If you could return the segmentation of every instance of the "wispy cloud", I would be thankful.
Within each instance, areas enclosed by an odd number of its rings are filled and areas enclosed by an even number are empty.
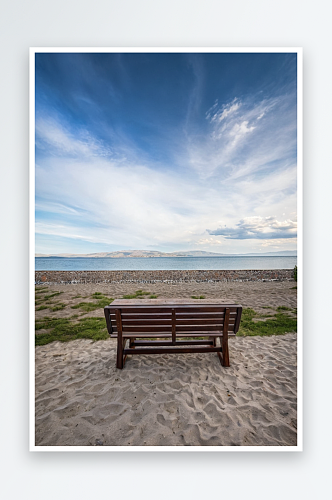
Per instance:
[[[231,103],[224,104],[220,107],[218,107],[218,99],[214,104],[206,113],[206,118],[212,123],[214,122],[219,123],[226,119],[230,115],[236,112],[240,108],[241,104],[238,100],[238,98],[234,98]]]
[[[113,158],[104,158],[102,145],[92,137],[89,143],[82,143],[81,138],[71,140],[71,132],[65,127],[45,120],[42,137],[46,137],[54,150],[60,150],[64,156],[58,161],[58,155],[51,155],[36,166],[36,190],[38,194],[36,204],[39,220],[36,226],[36,233],[57,237],[62,237],[102,244],[120,241],[123,247],[131,248],[166,247],[191,248],[197,246],[206,248],[217,247],[221,251],[228,251],[224,241],[231,239],[248,239],[250,235],[248,221],[232,230],[231,225],[239,213],[254,212],[259,201],[261,211],[266,212],[273,208],[280,212],[285,199],[296,184],[296,166],[290,167],[285,171],[272,170],[260,178],[244,175],[234,182],[231,175],[224,180],[225,189],[212,178],[202,178],[199,174],[189,177],[181,170],[156,169],[153,161],[146,159],[126,141],[126,159],[115,152]],[[225,232],[206,231],[205,228],[218,223],[222,217],[230,229]],[[276,233],[265,231],[264,238],[277,238]],[[53,221],[47,221],[42,212],[51,212]],[[278,231],[278,238],[284,237]],[[215,235],[224,236],[217,239]],[[250,162],[248,157],[245,166]],[[72,151],[76,151],[74,159]]]
[[[220,176],[224,179],[253,175],[266,168],[274,162],[273,168],[284,168],[286,161],[296,154],[296,123],[292,117],[293,109],[290,95],[284,95],[278,97],[258,99],[248,95],[246,99],[234,98],[231,102],[221,105],[217,102],[207,111],[206,118],[209,124],[207,132],[201,135],[197,134],[187,142],[187,148],[184,155],[188,157],[189,165],[202,177]]]
[[[111,148],[95,137],[84,127],[75,132],[70,129],[69,125],[65,126],[65,121],[59,117],[54,117],[40,116],[36,121],[36,146],[40,152],[45,151],[49,155],[64,157],[71,157],[80,158],[95,157],[112,156],[112,152]]]
[[[218,251],[232,251],[224,237],[216,238],[215,235],[223,233],[208,232],[205,228],[218,223],[222,218],[230,228],[240,213],[255,210],[255,199],[235,191],[220,193],[219,187],[193,177],[184,178],[181,172],[156,171],[149,165],[137,163],[118,164],[115,162],[98,159],[80,162],[70,159],[64,160],[60,163],[54,158],[37,167],[38,217],[36,228],[36,233],[84,240],[89,242],[114,245],[118,244],[124,248],[162,248],[168,250],[200,247],[207,250],[212,246]],[[272,194],[265,193],[264,205],[261,206],[262,211],[269,211],[272,205],[277,212],[284,210],[285,196],[280,196],[275,201],[275,193],[270,185]],[[52,212],[52,220],[42,214],[46,204]],[[46,181],[52,177],[52,184]],[[259,181],[255,186],[259,190]],[[236,251],[243,251],[240,246]],[[283,186],[287,185],[287,178]]]

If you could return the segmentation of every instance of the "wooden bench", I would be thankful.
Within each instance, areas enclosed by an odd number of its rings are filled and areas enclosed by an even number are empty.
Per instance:
[[[169,301],[153,300],[131,300],[118,299],[104,308],[107,327],[110,337],[117,338],[117,356],[116,367],[122,369],[124,365],[127,355],[149,354],[190,353],[200,352],[198,353],[217,352],[222,366],[229,367],[228,337],[235,336],[238,331],[242,312],[242,306],[234,304],[202,303],[192,302],[182,299]],[[128,340],[129,347],[125,348]],[[216,345],[219,338],[220,345]]]

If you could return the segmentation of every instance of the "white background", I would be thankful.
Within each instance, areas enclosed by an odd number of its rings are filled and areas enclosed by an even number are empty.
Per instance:
[[[1,339],[0,375],[1,385],[0,444],[1,496],[6,499],[91,499],[95,497],[148,499],[220,497],[226,495],[233,499],[286,499],[315,493],[327,499],[329,487],[331,393],[329,385],[331,337],[328,315],[330,310],[331,198],[331,59],[330,10],[326,1],[305,2],[286,0],[275,2],[260,0],[206,1],[60,0],[51,2],[44,0],[4,0],[1,5],[0,24],[1,50],[1,91],[0,95],[1,179],[0,187],[1,229]],[[303,47],[304,63],[304,385],[304,451],[300,453],[69,453],[29,453],[28,448],[28,203],[28,72],[30,47],[126,46],[229,47]]]

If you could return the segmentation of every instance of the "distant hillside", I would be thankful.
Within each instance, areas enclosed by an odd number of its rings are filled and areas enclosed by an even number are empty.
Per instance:
[[[167,253],[163,252],[143,250],[128,250],[124,251],[107,252],[84,254],[71,254],[67,253],[61,254],[37,254],[34,256],[39,257],[74,258],[140,258],[163,257],[213,257],[230,256],[228,257],[241,256],[297,256],[297,251],[291,251],[268,252],[260,253],[236,254],[226,254],[203,251],[187,251]]]
[[[287,251],[270,252],[258,253],[253,253],[241,254],[244,256],[295,256],[296,258],[297,254],[297,250],[289,251],[285,250]]]

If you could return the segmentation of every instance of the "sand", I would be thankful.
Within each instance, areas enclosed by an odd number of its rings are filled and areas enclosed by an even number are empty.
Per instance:
[[[55,342],[35,348],[36,376],[36,445],[45,446],[266,446],[295,446],[297,442],[297,339],[295,332],[284,335],[267,337],[238,337],[229,339],[230,368],[222,368],[216,353],[175,354],[128,356],[124,370],[115,369],[116,343],[113,339],[103,341],[77,340],[66,343]],[[206,294],[206,300],[224,295],[227,301],[241,302],[244,307],[261,308],[282,305],[296,308],[296,292],[292,289],[294,283],[208,283],[173,285],[151,285],[143,287],[136,285],[51,285],[50,290],[62,290],[61,301],[76,302],[75,295],[100,291],[116,298],[142,287],[153,293],[159,292],[159,297],[175,296],[179,298],[193,294]],[[65,318],[66,309],[56,313]],[[88,315],[101,315],[99,310]]]

